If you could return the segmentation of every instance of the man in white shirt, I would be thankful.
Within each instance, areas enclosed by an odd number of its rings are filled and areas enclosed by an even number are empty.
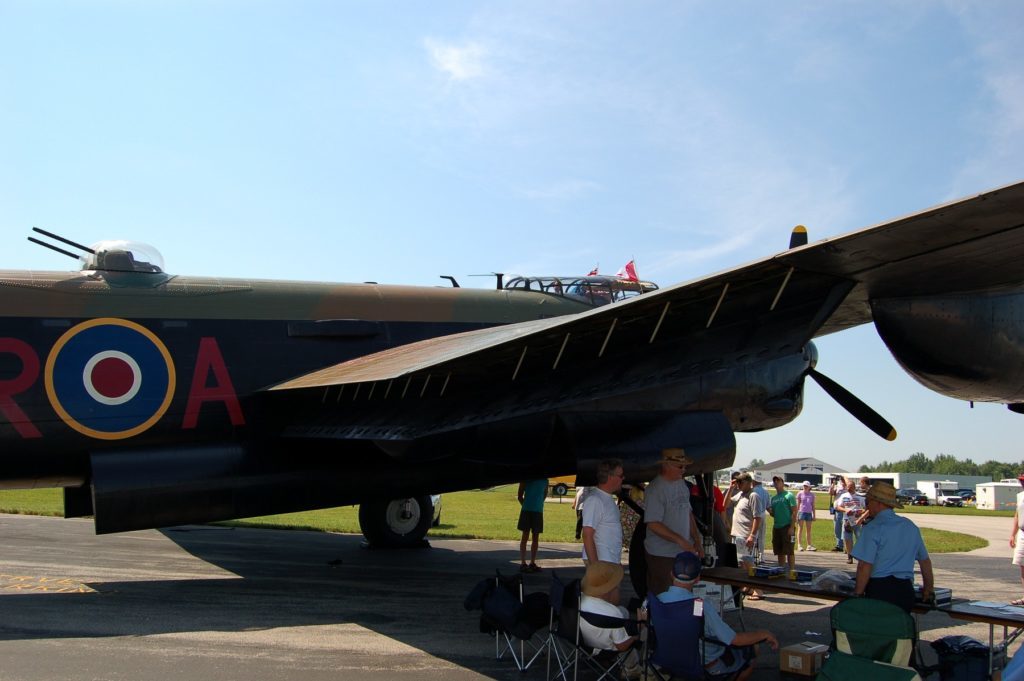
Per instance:
[[[762,558],[765,547],[765,539],[767,524],[767,512],[771,505],[771,495],[764,486],[759,476],[755,476],[753,482],[753,492],[759,496],[762,510],[760,515],[761,521],[759,525],[757,540],[756,555],[759,562]]]
[[[1014,515],[1011,533],[1009,540],[1009,545],[1013,550],[1012,564],[1019,566],[1021,583],[1024,588],[1024,472],[1017,477],[1023,489],[1016,496],[1016,509]],[[1024,597],[1011,600],[1011,605],[1024,606]]]
[[[588,492],[583,512],[582,531],[584,563],[588,565],[594,562],[601,561],[617,564],[621,563],[622,541],[622,530],[620,514],[613,495],[621,489],[623,477],[622,463],[617,459],[609,459],[599,462],[597,469],[598,485]]]

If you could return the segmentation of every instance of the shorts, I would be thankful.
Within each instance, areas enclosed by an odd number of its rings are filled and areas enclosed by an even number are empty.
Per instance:
[[[798,521],[814,521],[814,514],[811,512],[798,512]]]
[[[756,540],[753,547],[748,548],[746,541],[746,537],[741,537],[733,536],[733,543],[736,545],[737,559],[739,561],[754,563],[756,557],[754,552],[756,551],[757,547]]]
[[[1018,530],[1016,545],[1014,549],[1012,560],[1012,565],[1024,566],[1024,532]]]
[[[740,647],[729,645],[723,655],[711,662],[705,665],[705,673],[716,676],[721,676],[730,675],[742,670],[749,666],[750,662],[756,654],[752,646],[746,646]]]
[[[543,533],[543,512],[521,510],[518,522],[518,529],[523,532],[530,531],[536,534]]]
[[[773,553],[777,556],[788,556],[794,554],[794,544],[792,535],[790,535],[790,525],[779,527],[773,527],[772,536],[772,541]]]

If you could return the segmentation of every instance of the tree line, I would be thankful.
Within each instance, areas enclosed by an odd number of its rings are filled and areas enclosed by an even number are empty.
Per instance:
[[[906,459],[893,462],[884,461],[876,466],[860,466],[859,472],[866,473],[879,472],[924,473],[940,475],[964,475],[987,476],[994,481],[1006,478],[1016,478],[1024,469],[1024,461],[1017,463],[1007,463],[990,460],[978,465],[970,459],[961,460],[949,454],[938,454],[933,459],[918,451]]]

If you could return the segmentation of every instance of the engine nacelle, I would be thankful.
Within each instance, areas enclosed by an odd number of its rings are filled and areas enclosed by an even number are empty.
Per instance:
[[[933,391],[958,399],[982,402],[1015,403],[1024,402],[1024,291],[1015,289],[935,296],[871,300],[871,304],[876,327],[881,337],[901,366],[916,380]]]

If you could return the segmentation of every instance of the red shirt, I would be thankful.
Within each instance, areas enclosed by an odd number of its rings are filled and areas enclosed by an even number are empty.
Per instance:
[[[716,485],[712,486],[714,503],[713,504],[715,512],[721,513],[725,511],[725,503],[724,494],[720,488]],[[699,486],[691,483],[689,486],[690,488],[691,496],[698,498],[702,498],[702,495]]]

